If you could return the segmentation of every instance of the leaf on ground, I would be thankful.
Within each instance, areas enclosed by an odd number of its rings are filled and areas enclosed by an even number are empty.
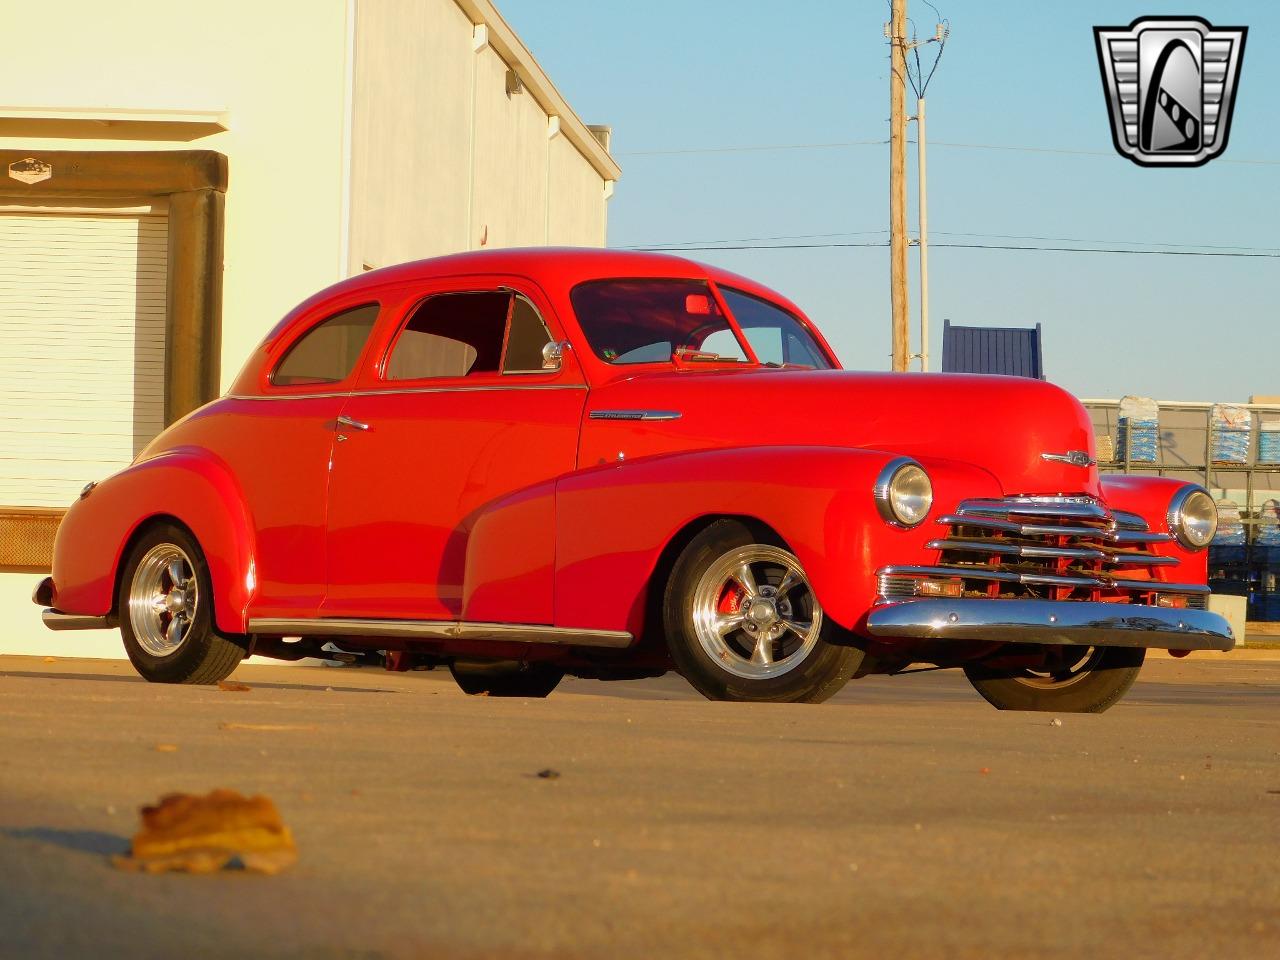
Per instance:
[[[291,833],[283,821],[273,801],[264,796],[245,797],[234,791],[218,788],[207,795],[169,794],[155,804],[141,808],[142,828],[132,839],[130,854],[113,856],[112,861],[118,869],[151,874],[170,872],[212,873],[234,865],[248,871],[277,874],[296,862],[297,853]]]
[[[250,686],[237,681],[223,680],[217,684],[219,690],[227,692],[247,692],[251,690]]]

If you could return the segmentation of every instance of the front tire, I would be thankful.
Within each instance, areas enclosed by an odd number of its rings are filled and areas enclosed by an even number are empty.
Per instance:
[[[697,534],[680,554],[669,577],[664,598],[664,622],[669,652],[679,672],[707,699],[756,702],[822,702],[838,692],[852,676],[863,659],[863,651],[840,642],[842,630],[826,617],[797,558],[780,543],[755,534],[741,522],[721,519]]]
[[[1002,710],[1073,713],[1101,713],[1119,701],[1135,682],[1145,658],[1145,649],[1118,647],[1061,647],[1047,650],[1045,668],[1036,670],[992,670],[979,664],[966,665],[965,675],[979,694],[996,708]]]
[[[229,676],[245,657],[245,648],[217,632],[213,624],[213,591],[207,564],[197,542],[185,530],[170,524],[158,524],[149,529],[130,550],[121,576],[117,601],[120,630],[128,657],[139,673],[150,682],[182,684],[215,684]]]

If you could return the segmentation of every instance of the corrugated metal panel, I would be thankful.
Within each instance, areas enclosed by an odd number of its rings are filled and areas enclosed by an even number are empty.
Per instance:
[[[948,319],[944,324],[943,351],[943,372],[1011,375],[1044,379],[1041,345],[1041,328],[1039,324],[1032,328],[1012,328],[953,326]]]
[[[0,212],[0,505],[65,507],[75,499],[83,485],[120,469],[163,428],[167,249],[167,217],[153,215],[69,214]]]

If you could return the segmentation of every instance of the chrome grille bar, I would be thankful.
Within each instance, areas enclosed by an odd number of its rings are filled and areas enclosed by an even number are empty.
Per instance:
[[[1011,498],[1004,500],[971,500],[962,502],[956,511],[963,516],[975,514],[999,517],[1021,516],[1069,518],[1085,522],[1094,522],[1107,527],[1114,523],[1113,515],[1096,502],[1073,499],[1049,499]]]
[[[1104,540],[1116,544],[1166,542],[1172,539],[1171,534],[1154,532],[1137,532],[1145,529],[1145,522],[1142,528],[1111,531],[1096,528],[1062,525],[1027,524],[987,517],[947,514],[935,521],[942,525],[965,526],[998,531],[1029,537],[1042,536],[1066,536]]]
[[[949,538],[930,541],[925,545],[929,549],[1016,556],[1026,558],[1060,558],[1098,560],[1118,565],[1176,565],[1179,561],[1173,557],[1165,557],[1143,552],[1122,552],[1095,547],[1068,546],[1062,547],[1015,544],[1006,541],[979,539],[955,539]]]
[[[1014,583],[1026,585],[1039,585],[1189,594],[1209,594],[1209,588],[1205,585],[1173,583],[1155,580],[1133,580],[1100,575],[1064,575],[1020,572],[977,566],[940,564],[935,566],[887,566],[878,571],[878,576],[904,576],[957,578]]]

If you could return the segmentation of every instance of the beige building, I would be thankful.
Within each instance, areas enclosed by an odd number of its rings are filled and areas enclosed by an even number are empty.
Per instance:
[[[115,634],[49,634],[29,596],[47,563],[58,517],[84,484],[122,468],[163,426],[221,392],[260,337],[293,305],[324,286],[363,269],[468,249],[541,244],[603,245],[608,200],[620,170],[608,153],[608,130],[582,123],[489,0],[228,0],[216,6],[143,0],[115,4],[72,0],[59,5],[19,4],[6,17],[7,50],[0,99],[0,652],[122,655]]]

